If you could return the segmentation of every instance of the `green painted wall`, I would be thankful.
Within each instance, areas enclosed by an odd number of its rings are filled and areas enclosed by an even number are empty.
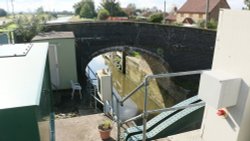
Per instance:
[[[50,125],[51,123],[49,122],[55,122],[50,120],[50,114],[52,111],[52,104],[51,100],[52,96],[52,91],[51,87],[49,71],[49,67],[48,60],[47,61],[44,75],[43,82],[42,90],[40,98],[40,102],[39,106],[36,106],[36,115],[39,132],[40,138],[41,141],[50,141],[51,137],[51,132]]]
[[[72,37],[71,39],[51,39],[39,41],[32,41],[35,42],[49,42],[50,45],[55,45],[57,46],[58,62],[59,66],[59,70],[60,86],[57,88],[60,89],[67,89],[71,88],[70,81],[70,80],[77,81],[76,61],[75,45],[75,41]],[[52,75],[51,77],[53,77]]]
[[[51,104],[51,99],[52,93],[49,76],[49,67],[48,62],[47,62],[43,79],[42,89],[40,97],[40,104],[38,105],[33,105],[22,107],[11,108],[5,109],[0,109],[0,141],[54,141],[52,140],[51,139],[51,132],[50,126],[51,122],[55,122],[50,120],[50,114],[52,109]]]
[[[0,141],[40,141],[39,136],[39,132],[37,127],[35,110],[35,106],[31,106],[27,107],[21,107],[17,108],[7,109],[0,110]]]

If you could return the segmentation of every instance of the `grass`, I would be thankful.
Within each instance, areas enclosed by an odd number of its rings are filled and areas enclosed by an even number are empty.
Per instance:
[[[7,32],[15,30],[17,27],[17,25],[13,23],[9,24],[8,25],[4,27],[0,27],[0,32]]]
[[[141,54],[139,52],[135,51],[134,50],[131,54],[131,56],[138,58],[142,57],[141,56]]]

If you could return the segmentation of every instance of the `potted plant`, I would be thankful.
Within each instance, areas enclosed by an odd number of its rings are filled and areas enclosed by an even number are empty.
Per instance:
[[[100,133],[101,139],[105,140],[106,139],[110,138],[110,133],[112,129],[111,121],[109,120],[103,120],[98,126],[99,131]]]

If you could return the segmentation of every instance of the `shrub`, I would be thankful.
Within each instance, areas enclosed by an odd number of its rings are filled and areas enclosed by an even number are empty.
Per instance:
[[[7,12],[3,9],[0,8],[0,17],[2,17],[7,16]]]
[[[112,129],[112,124],[111,126],[112,122],[109,120],[103,120],[105,121],[101,121],[103,122],[98,125],[98,129],[103,130],[103,131]]]
[[[209,29],[216,29],[217,28],[217,24],[218,24],[216,20],[212,19],[208,22],[207,27]],[[199,21],[197,24],[198,27],[205,28],[205,20],[201,20],[203,21]]]
[[[97,18],[100,20],[105,20],[110,16],[109,12],[105,9],[100,9],[102,10],[99,10]]]
[[[161,22],[163,19],[163,14],[161,13],[157,13],[150,15],[149,20],[150,22],[157,23],[161,23]]]

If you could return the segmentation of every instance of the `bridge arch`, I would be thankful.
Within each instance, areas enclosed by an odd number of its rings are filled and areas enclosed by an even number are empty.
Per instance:
[[[110,52],[119,51],[123,52],[124,51],[128,53],[129,54],[133,52],[134,51],[136,51],[142,54],[142,57],[146,57],[148,58],[147,56],[153,57],[154,58],[159,61],[162,65],[168,67],[169,69],[169,64],[165,61],[161,54],[161,52],[156,53],[158,54],[149,51],[142,48],[129,46],[113,46],[115,47],[110,47],[98,50],[97,51],[92,53],[88,58],[85,58],[87,63],[82,63],[85,64],[89,64],[89,63],[93,58],[102,54]],[[86,66],[82,66],[83,68]],[[145,53],[146,55],[144,55]]]
[[[85,69],[90,59],[102,51],[109,50],[115,47],[133,47],[152,54],[157,54],[162,59],[170,65],[173,72],[203,69],[207,69],[211,68],[216,32],[214,31],[194,28],[180,27],[156,24],[129,22],[80,22],[78,23],[50,24],[46,27],[46,31],[73,31],[75,35],[76,39],[77,68],[79,78],[82,78],[85,73]]]

